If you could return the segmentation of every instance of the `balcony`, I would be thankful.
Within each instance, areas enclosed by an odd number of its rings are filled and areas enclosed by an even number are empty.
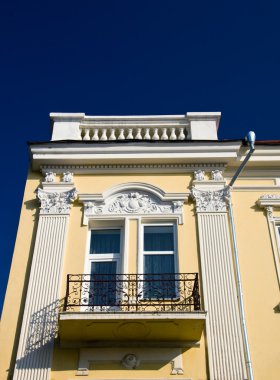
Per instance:
[[[170,342],[175,341],[198,341],[201,336],[205,321],[205,313],[201,310],[198,273],[186,273],[176,274],[156,274],[101,274],[92,276],[87,274],[68,275],[64,311],[60,313],[59,330],[60,338],[62,343],[83,341],[92,342],[133,341],[149,342],[154,341]]]

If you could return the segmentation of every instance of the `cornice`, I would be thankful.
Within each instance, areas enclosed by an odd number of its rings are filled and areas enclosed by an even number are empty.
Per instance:
[[[223,166],[236,160],[240,142],[233,142],[222,144],[215,142],[192,143],[184,142],[179,144],[175,143],[164,143],[160,142],[152,144],[148,143],[133,143],[129,144],[125,143],[111,144],[90,144],[76,143],[67,144],[66,142],[58,144],[31,145],[30,149],[32,160],[32,166],[33,170],[38,170],[43,166],[59,166],[61,165],[70,167],[74,165],[82,166],[103,165],[135,165],[154,165],[177,165],[181,164],[185,165],[194,164],[204,165],[206,163],[211,166],[216,168],[217,163],[221,163]]]
[[[272,207],[280,207],[280,194],[264,194],[266,195],[262,195],[258,200],[257,203],[261,208]]]
[[[99,172],[100,173],[125,173],[123,172],[133,173],[159,172],[166,173],[181,173],[179,172],[187,173],[187,172],[191,173],[198,169],[202,169],[206,171],[219,170],[223,170],[225,167],[225,163],[216,163],[208,164],[204,163],[198,164],[135,164],[112,164],[90,165],[42,165],[40,168],[43,174],[44,174],[50,171],[55,171],[58,173],[62,173],[68,170],[73,172],[76,174],[90,174]]]

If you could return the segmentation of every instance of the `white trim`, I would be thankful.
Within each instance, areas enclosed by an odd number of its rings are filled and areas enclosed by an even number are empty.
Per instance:
[[[144,142],[118,143],[95,143],[91,142],[87,144],[77,142],[70,144],[65,142],[30,145],[30,151],[33,170],[40,170],[41,165],[71,165],[113,165],[117,163],[121,165],[133,164],[150,165],[156,164],[160,165],[165,164],[200,164],[216,165],[217,163],[227,164],[236,162],[238,152],[240,148],[240,142],[229,142],[221,143],[209,141],[199,142],[194,142],[182,141],[177,143],[157,141],[154,143],[148,143]],[[274,158],[279,160],[280,153]]]
[[[124,241],[124,236],[125,232],[123,226],[124,225],[118,226],[111,226],[109,220],[107,226],[97,227],[93,227],[89,228],[88,232],[89,236],[89,244],[88,248],[86,261],[87,263],[85,270],[85,274],[91,274],[91,263],[94,262],[117,261],[116,274],[124,273],[123,272],[123,263]],[[92,254],[91,255],[90,250],[92,231],[97,230],[116,230],[114,229],[120,230],[120,251],[117,255],[117,253]]]

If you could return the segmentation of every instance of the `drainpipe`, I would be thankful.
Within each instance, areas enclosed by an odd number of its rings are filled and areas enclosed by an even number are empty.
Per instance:
[[[245,351],[245,358],[246,366],[247,370],[248,380],[254,380],[249,346],[247,332],[245,317],[243,298],[243,294],[241,282],[240,269],[239,262],[237,245],[235,228],[232,209],[231,194],[228,200],[228,205],[230,222],[233,241],[234,261],[236,270],[237,286],[237,293],[241,323],[241,327],[242,331],[244,347]],[[247,142],[249,143],[250,149],[245,158],[231,180],[228,186],[230,189],[244,168],[253,153],[255,149],[254,145],[256,136],[254,132],[250,131],[246,137]]]

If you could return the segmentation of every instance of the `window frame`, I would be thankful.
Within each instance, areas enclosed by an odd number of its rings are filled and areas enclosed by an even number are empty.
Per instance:
[[[85,270],[84,273],[87,274],[91,274],[91,262],[106,262],[117,261],[117,267],[116,274],[121,274],[123,265],[124,247],[124,226],[115,226],[109,223],[107,225],[95,227],[92,227],[89,229],[86,260]],[[105,253],[91,254],[90,252],[92,233],[93,230],[116,230],[120,230],[120,253]]]
[[[178,254],[178,232],[177,223],[174,221],[159,221],[161,220],[154,221],[150,221],[147,220],[140,222],[139,235],[138,237],[139,241],[139,248],[138,252],[139,256],[138,261],[138,274],[144,274],[144,254],[154,255],[161,254],[173,255],[174,259],[174,274],[178,273],[178,269],[179,265],[178,260],[179,255]],[[173,226],[173,237],[174,251],[144,251],[144,226]]]
[[[178,227],[176,221],[172,220],[153,219],[149,220],[145,219],[139,221],[138,237],[139,241],[138,250],[139,257],[138,258],[138,273],[144,281],[145,276],[144,267],[144,257],[145,253],[144,248],[144,226],[173,226],[173,237],[174,251],[146,251],[147,254],[165,254],[173,256],[174,264],[174,278],[176,278],[176,273],[178,273],[179,264],[178,261],[179,256],[178,253]],[[151,296],[145,297],[144,282],[140,281],[138,286],[139,286],[138,293],[142,294],[141,299],[147,299],[151,301],[157,301],[157,297],[149,297]],[[179,298],[177,296],[178,294],[177,283],[175,282],[174,286],[175,293],[175,298]],[[167,301],[174,297],[165,297],[166,302]]]
[[[93,262],[111,262],[116,261],[116,275],[123,273],[124,258],[125,246],[125,230],[126,226],[113,220],[107,220],[101,225],[90,225],[87,236],[87,242],[85,260],[84,270],[84,274],[91,276],[91,267]],[[120,230],[120,253],[110,253],[92,254],[90,253],[92,233],[93,230],[111,230],[114,229]],[[90,293],[88,292],[84,297],[85,302],[85,306],[82,306],[81,311],[87,311],[88,307],[92,307],[95,311],[99,312],[103,312],[109,309],[112,310],[118,310],[118,307],[110,306],[91,306],[89,301],[89,297]]]

